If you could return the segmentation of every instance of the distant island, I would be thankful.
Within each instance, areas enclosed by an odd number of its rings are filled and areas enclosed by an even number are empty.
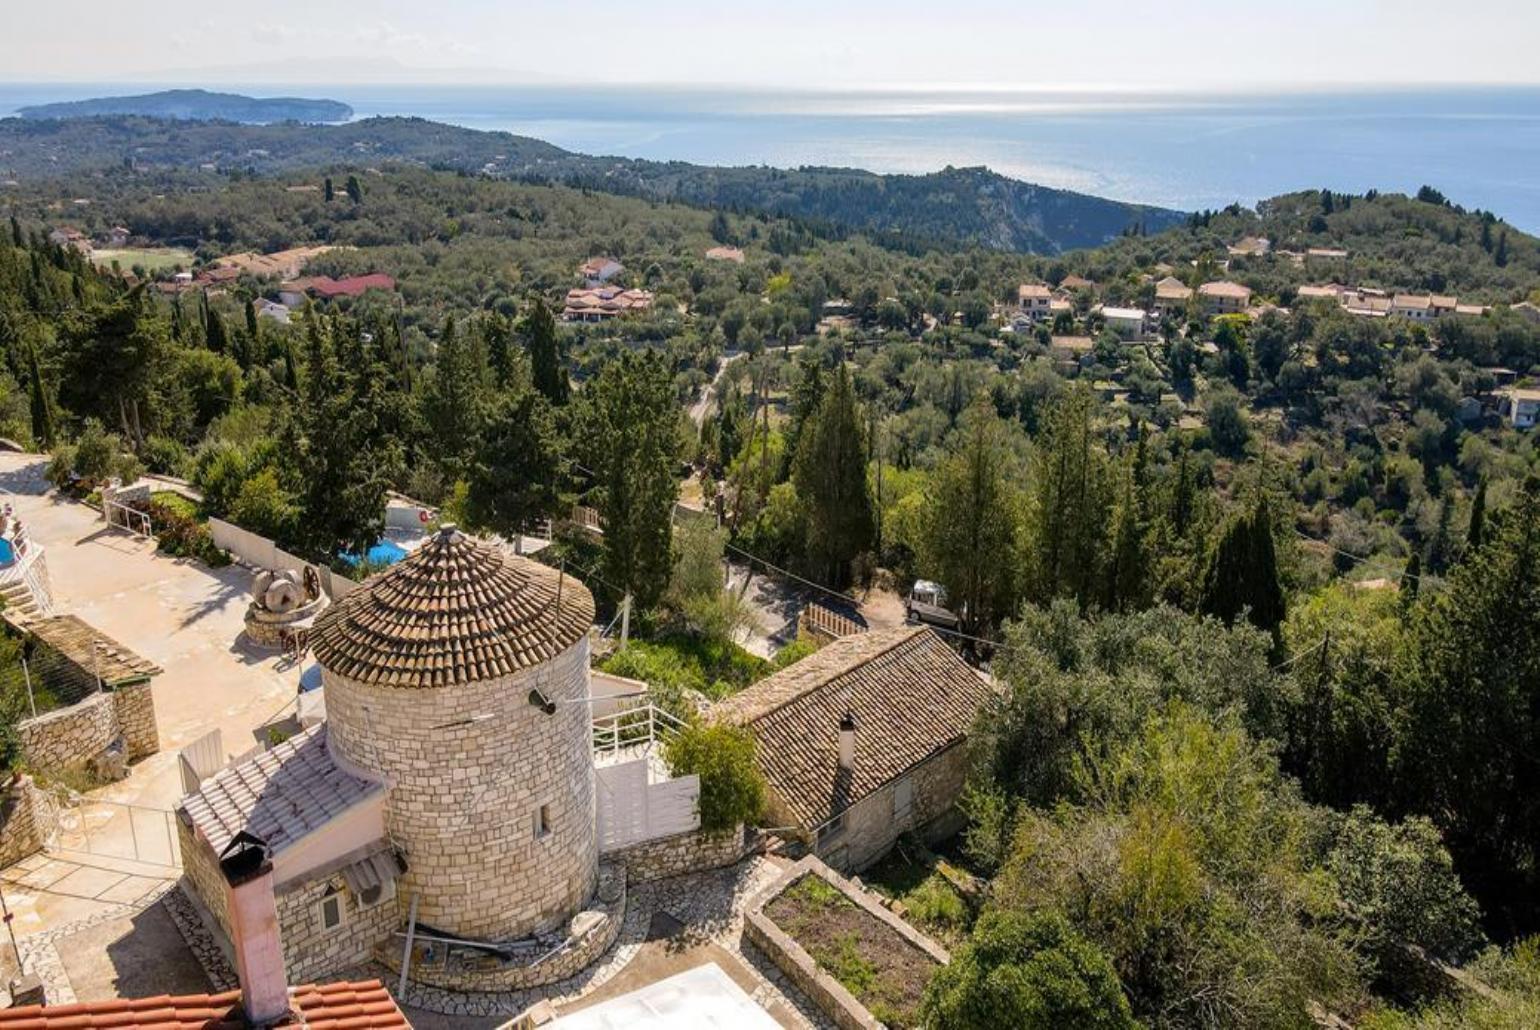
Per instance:
[[[348,105],[334,100],[284,97],[260,98],[195,89],[178,89],[131,96],[98,98],[22,107],[18,112],[21,118],[32,120],[68,119],[121,115],[129,115],[188,121],[223,121],[244,124],[266,124],[290,121],[305,123],[341,123],[351,118],[354,110]]]

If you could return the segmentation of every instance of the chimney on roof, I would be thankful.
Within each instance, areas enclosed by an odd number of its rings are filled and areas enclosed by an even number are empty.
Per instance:
[[[248,1024],[257,1027],[269,1026],[290,1017],[290,997],[274,896],[273,866],[265,842],[243,830],[233,839],[220,855],[220,869],[228,884],[227,906],[243,1010]]]
[[[853,714],[847,712],[839,722],[838,744],[839,754],[838,758],[839,768],[847,772],[854,772],[856,722]]]

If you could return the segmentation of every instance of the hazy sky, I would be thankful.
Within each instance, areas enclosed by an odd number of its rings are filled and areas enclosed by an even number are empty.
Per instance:
[[[676,82],[803,86],[989,84],[1026,87],[1109,85],[1233,87],[1291,84],[1462,82],[1540,82],[1540,4],[1532,0],[1192,0],[1176,5],[1127,0],[812,0],[585,0],[265,0],[255,3],[149,5],[110,0],[0,0],[7,42],[0,80],[101,82],[117,80],[265,83],[366,82]]]

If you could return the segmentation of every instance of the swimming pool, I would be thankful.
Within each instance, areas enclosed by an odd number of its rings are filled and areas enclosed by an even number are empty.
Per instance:
[[[407,556],[409,552],[404,548],[389,539],[382,539],[369,549],[364,557],[371,566],[380,567],[392,565],[398,562]],[[361,559],[355,554],[345,553],[339,556],[345,562],[351,565],[358,565]]]

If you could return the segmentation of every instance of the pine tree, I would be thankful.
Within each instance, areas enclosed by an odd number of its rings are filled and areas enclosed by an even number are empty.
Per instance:
[[[434,458],[443,468],[451,481],[462,475],[473,453],[482,425],[487,374],[485,357],[480,348],[478,334],[458,331],[452,315],[446,322],[437,345],[433,378],[424,398],[424,415],[433,438]]]
[[[1146,529],[1140,512],[1141,502],[1135,471],[1131,468],[1126,474],[1112,532],[1104,604],[1109,611],[1140,609],[1149,603],[1149,555],[1145,547]]]
[[[562,358],[553,314],[541,298],[537,297],[520,325],[520,332],[524,336],[530,359],[533,386],[554,405],[561,406],[567,403],[570,393],[568,373]]]
[[[1398,675],[1402,710],[1398,718],[1396,777],[1401,809],[1425,813],[1439,825],[1462,878],[1495,926],[1534,926],[1540,918],[1540,768],[1534,757],[1540,753],[1540,575],[1540,480],[1529,478],[1512,508],[1493,512],[1484,545],[1453,569],[1441,591],[1425,592],[1415,611]]]
[[[583,389],[576,435],[594,476],[593,500],[604,519],[604,578],[618,590],[629,591],[642,608],[652,607],[662,597],[672,570],[672,514],[678,491],[679,417],[671,374],[660,354],[650,351],[642,355],[627,353],[609,364]]]
[[[959,607],[970,633],[989,632],[999,619],[1013,612],[1019,556],[1019,499],[1010,474],[1014,462],[1005,428],[991,405],[981,400],[965,413],[959,448],[934,472],[926,496],[922,553],[925,571],[944,585],[953,605]]]
[[[35,344],[29,341],[28,346],[30,412],[32,433],[36,444],[45,451],[52,451],[56,436],[53,406],[43,379],[40,363]]]
[[[513,396],[500,398],[491,414],[467,475],[466,515],[473,528],[486,529],[516,540],[534,521],[559,514],[564,506],[562,487],[566,479],[561,438],[557,430],[553,409],[544,396],[527,388]]]
[[[508,320],[501,315],[491,314],[483,324],[483,332],[487,342],[488,361],[495,385],[500,390],[506,390],[514,385],[516,370],[515,359],[512,347],[511,330]]]
[[[1035,584],[1034,599],[1043,604],[1057,597],[1073,597],[1085,607],[1102,600],[1104,589],[1102,565],[1110,505],[1106,455],[1093,441],[1094,398],[1089,391],[1079,387],[1068,392],[1049,412],[1038,454],[1036,479],[1037,489],[1032,538],[1032,571]]]
[[[1484,541],[1487,481],[1484,475],[1480,480],[1472,503],[1467,532],[1466,547],[1467,553],[1478,550]]]
[[[798,495],[808,508],[808,559],[810,571],[824,582],[841,588],[850,582],[853,559],[872,548],[876,525],[867,484],[867,451],[864,422],[857,407],[853,384],[843,364],[834,373],[815,415],[802,426],[792,477]]]
[[[779,477],[784,479],[791,474],[803,429],[807,422],[818,410],[822,402],[825,390],[824,372],[821,364],[815,358],[807,357],[801,362],[800,369],[801,374],[789,397],[789,422],[783,431],[785,443],[782,468],[778,470]]]

